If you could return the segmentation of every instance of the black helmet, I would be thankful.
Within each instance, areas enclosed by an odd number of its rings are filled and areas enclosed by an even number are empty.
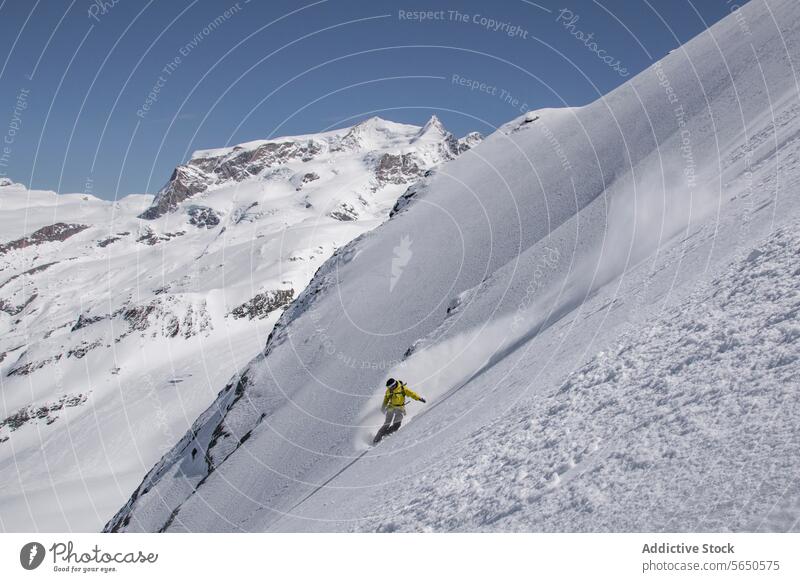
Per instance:
[[[389,378],[386,383],[386,387],[389,388],[394,388],[397,384],[397,380],[396,380],[393,378]]]

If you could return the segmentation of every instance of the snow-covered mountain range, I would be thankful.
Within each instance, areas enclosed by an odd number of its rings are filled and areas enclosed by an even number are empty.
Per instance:
[[[613,92],[585,107],[534,111],[510,122],[474,148],[418,181],[396,205],[391,219],[338,249],[281,315],[260,354],[220,386],[217,399],[149,472],[107,527],[108,531],[475,530],[796,530],[800,516],[799,337],[798,247],[800,159],[799,106],[800,6],[793,0],[754,0]],[[368,444],[381,419],[377,410],[386,377],[405,379],[429,404],[409,404],[410,416],[399,432],[373,449]],[[213,162],[193,164],[185,184],[199,171],[218,176],[234,151],[206,153]],[[181,189],[154,204],[157,214],[183,202]]]
[[[478,133],[456,140],[434,116],[424,127],[398,124],[375,117],[348,128],[312,135],[272,139],[194,153],[188,162],[177,167],[158,195],[133,195],[112,203],[89,195],[34,191],[5,178],[0,184],[0,458],[0,531],[98,530],[130,494],[145,472],[182,436],[227,381],[261,351],[276,320],[336,249],[387,219],[396,202],[412,185],[480,141]]]

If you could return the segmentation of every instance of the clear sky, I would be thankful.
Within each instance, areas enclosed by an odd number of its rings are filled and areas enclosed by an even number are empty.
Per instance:
[[[309,133],[346,126],[373,115],[421,126],[434,112],[457,136],[475,130],[485,134],[527,109],[585,104],[616,87],[733,10],[735,0],[508,0],[480,1],[292,0],[0,0],[0,134],[0,173],[34,188],[71,192],[89,192],[106,199],[159,190],[177,164],[187,160],[193,150],[227,145],[260,138]],[[430,10],[423,20],[413,13]]]

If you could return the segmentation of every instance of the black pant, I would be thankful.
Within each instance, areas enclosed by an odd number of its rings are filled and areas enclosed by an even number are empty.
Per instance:
[[[404,416],[404,411],[398,408],[389,408],[386,413],[385,422],[378,432],[374,440],[376,442],[380,441],[383,437],[388,435],[396,431],[400,428],[402,420]]]

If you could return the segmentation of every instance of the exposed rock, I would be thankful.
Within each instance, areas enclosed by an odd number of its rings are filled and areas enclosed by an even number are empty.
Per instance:
[[[405,209],[412,201],[427,185],[427,179],[431,177],[434,173],[434,170],[430,170],[425,173],[423,178],[413,183],[396,202],[389,214],[390,218]]]
[[[315,180],[319,180],[320,176],[314,172],[310,172],[303,174],[297,174],[293,176],[291,181],[295,187],[295,191],[300,191],[304,185]]]
[[[261,173],[266,169],[297,159],[308,161],[323,150],[323,144],[312,139],[305,141],[268,142],[251,149],[236,147],[232,152],[217,156],[193,158],[187,164],[179,166],[175,169],[167,184],[158,194],[150,207],[141,214],[140,218],[148,220],[155,219],[175,210],[180,203],[206,190],[212,185],[223,182],[245,180]]]
[[[77,346],[71,349],[67,352],[67,358],[73,357],[77,359],[81,359],[90,351],[102,345],[102,341],[98,340],[90,343],[83,341]]]
[[[377,161],[375,165],[375,173],[376,183],[372,190],[376,190],[387,184],[406,184],[414,181],[425,174],[424,168],[428,166],[419,158],[419,154],[412,152],[402,154],[383,154]],[[477,132],[473,132],[457,141],[442,125],[435,115],[429,121],[420,131],[414,141],[418,140],[424,137],[429,138],[433,132],[438,140],[434,149],[436,158],[444,161],[451,160],[478,144],[482,140],[482,136]]]
[[[158,305],[157,302],[153,302],[143,305],[134,306],[126,309],[122,314],[123,319],[127,321],[132,331],[143,331],[149,328],[150,324],[149,319],[150,315],[156,311]]]
[[[119,240],[120,240],[121,237],[116,236],[112,236],[105,239],[98,241],[97,246],[104,248],[113,243]]]
[[[323,150],[323,145],[314,140],[308,140],[304,142],[293,141],[264,143],[253,149],[235,148],[233,152],[222,156],[193,159],[189,161],[190,165],[200,168],[205,172],[216,175],[220,181],[232,180],[240,181],[261,173],[265,169],[284,164],[289,161],[299,159],[303,161],[308,161]]]
[[[58,354],[47,359],[27,362],[11,369],[7,374],[8,377],[16,375],[21,376],[28,375],[41,368],[51,363],[57,362],[61,360],[63,354]]]
[[[163,242],[168,241],[174,238],[185,235],[185,231],[180,231],[172,233],[165,233],[162,235],[158,235],[149,227],[145,227],[142,233],[136,241],[137,242],[151,246]]]
[[[60,223],[57,223],[40,228],[30,235],[4,244],[0,244],[0,255],[4,255],[10,251],[17,250],[49,242],[62,242],[68,238],[88,228],[88,225]]]
[[[73,325],[70,331],[74,332],[78,330],[87,326],[105,319],[105,316],[89,316],[85,314],[81,314],[78,318],[77,322]]]
[[[249,160],[246,170],[251,176],[260,173],[263,169],[282,164],[294,159],[300,159],[303,161],[308,161],[322,151],[322,146],[313,140],[309,140],[305,142],[295,142],[267,143],[258,147],[254,152],[251,160]]]
[[[423,171],[418,164],[413,153],[399,154],[398,155],[385,153],[379,159],[375,171],[375,175],[380,185],[388,183],[397,184],[404,184],[421,175]]]
[[[233,309],[230,313],[235,319],[240,319],[246,317],[251,320],[256,318],[263,319],[276,310],[290,303],[294,297],[294,289],[289,289],[268,291],[258,294],[246,302]]]
[[[197,309],[193,304],[190,304],[180,325],[180,331],[183,337],[187,339],[202,332],[209,330],[212,327],[210,315],[208,314],[206,302],[204,300]]]
[[[144,332],[153,328],[152,337],[159,335],[170,338],[180,335],[186,339],[213,328],[205,301],[197,305],[190,303],[183,310],[181,304],[172,296],[160,296],[146,304],[127,307],[113,315],[120,315],[129,324],[129,331],[116,338],[117,342],[132,332]]]
[[[460,154],[476,146],[483,140],[483,136],[478,132],[471,132],[462,138],[458,140],[457,144],[458,153]]]
[[[18,315],[36,299],[38,295],[36,293],[32,293],[21,305],[13,305],[6,300],[0,299],[0,310],[12,316]]]
[[[189,223],[199,228],[213,228],[220,224],[220,219],[215,210],[209,207],[201,206],[191,206],[187,212],[190,217]]]
[[[159,242],[158,237],[154,231],[148,227],[143,230],[141,235],[136,240],[136,242],[145,244],[153,246]]]
[[[180,452],[186,451],[191,447],[192,460],[198,455],[198,433],[205,424],[213,420],[208,416],[216,418],[216,424],[211,432],[208,444],[202,448],[205,471],[202,476],[196,476],[195,488],[206,479],[230,454],[241,446],[244,438],[228,438],[235,435],[225,427],[225,413],[235,406],[244,395],[250,382],[247,375],[243,374],[227,384],[210,408],[195,422],[175,447]],[[138,499],[146,494],[151,488],[181,457],[170,451],[148,473],[127,502],[105,526],[103,531],[113,533],[119,531],[130,523],[132,511]],[[176,518],[181,506],[177,505],[158,531],[165,531]],[[259,424],[267,414],[263,413],[259,416]]]
[[[209,185],[217,182],[215,177],[192,165],[182,165],[176,167],[166,186],[158,193],[150,207],[142,213],[139,217],[146,220],[152,220],[176,209],[179,203],[207,189]]]
[[[536,121],[540,118],[539,114],[534,111],[530,111],[519,121],[505,133],[514,133],[523,129],[530,127],[532,123]]]
[[[45,339],[51,337],[54,332],[60,329],[66,328],[70,326],[69,322],[63,324],[47,330],[42,337]]]
[[[12,432],[20,428],[26,424],[38,421],[42,421],[48,424],[52,424],[60,416],[56,413],[66,408],[76,407],[86,402],[88,397],[85,393],[75,395],[64,395],[55,402],[45,404],[38,406],[28,406],[20,409],[0,422],[0,430],[5,429]],[[0,438],[0,443],[7,441],[8,437]]]
[[[337,220],[344,221],[356,221],[359,215],[356,209],[351,205],[343,201],[337,208],[329,213],[329,216]]]

